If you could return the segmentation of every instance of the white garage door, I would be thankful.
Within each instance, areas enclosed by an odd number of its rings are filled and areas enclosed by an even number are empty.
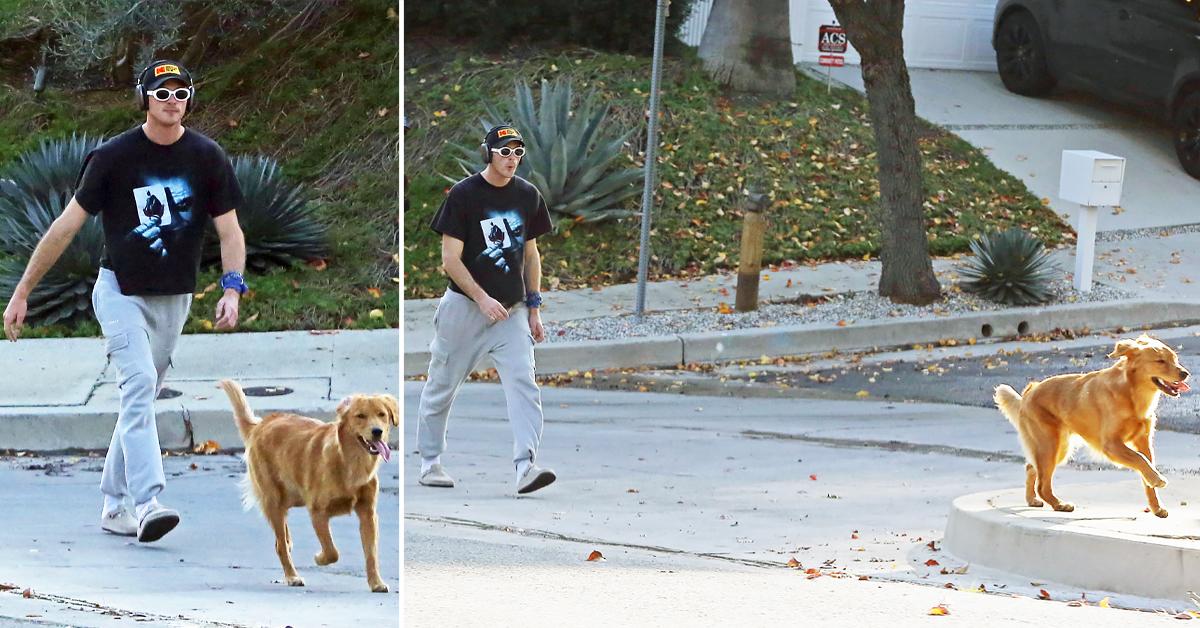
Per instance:
[[[910,67],[983,70],[995,71],[995,58],[990,41],[995,0],[909,0],[906,4],[904,36],[906,61]],[[820,25],[836,23],[832,9],[826,0],[790,0],[791,36],[796,62],[816,62],[818,57],[817,41]],[[680,35],[689,45],[698,46],[713,0],[697,0],[690,18],[680,29]],[[846,55],[847,63],[858,64],[859,58],[852,46]]]

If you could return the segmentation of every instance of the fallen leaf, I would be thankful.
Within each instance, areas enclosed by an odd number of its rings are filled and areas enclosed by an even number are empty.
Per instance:
[[[215,440],[206,440],[206,441],[194,447],[193,451],[197,454],[210,455],[218,453],[220,446]]]
[[[637,489],[635,488],[634,488],[627,489],[626,493],[637,493],[641,492]]]
[[[1047,600],[1051,599],[1049,593],[1044,589],[1040,589],[1039,592],[1038,598],[1043,600]]]
[[[318,271],[322,271],[326,270],[327,266],[326,260],[318,258],[316,259],[308,260],[307,263],[308,266]]]
[[[866,390],[861,390],[856,393],[856,397],[861,398],[865,398],[870,396],[870,393]]]
[[[1110,608],[1109,597],[1105,597],[1099,601],[1098,606],[1104,608]]]
[[[33,597],[33,593],[31,589],[27,588],[22,592],[22,597],[28,599]]]
[[[815,481],[817,480],[817,476],[814,474],[810,474],[810,480]]]
[[[930,559],[925,562],[926,567],[927,566],[931,566],[929,567],[941,565],[940,564],[937,560],[933,559]]]
[[[719,314],[727,315],[733,313],[733,309],[725,302],[720,302],[718,305],[718,310]]]
[[[1073,600],[1069,602],[1068,601],[1067,606],[1072,607],[1079,607],[1083,606],[1083,602],[1079,600]]]
[[[1190,620],[1194,618],[1188,613],[1186,612],[1181,612],[1173,617],[1176,619],[1185,620]]]
[[[257,312],[252,315],[244,320],[242,324],[247,324],[253,322],[259,318],[259,312],[258,314]]]
[[[787,566],[794,569],[799,568],[802,566],[800,562],[796,560],[796,557],[791,557],[787,563]]]
[[[389,114],[389,109],[385,107],[386,108],[381,108],[377,110],[377,116],[382,118],[383,117],[387,116],[388,112]]]
[[[835,324],[840,327],[844,327],[847,326],[847,322],[843,319],[844,320],[840,320]]]
[[[381,289],[374,287],[370,287],[372,288],[367,288],[367,292],[374,298],[377,299],[381,298],[382,294]]]
[[[606,560],[599,550],[593,550],[589,555],[586,560],[590,562],[591,561],[595,561]]]
[[[371,56],[371,52],[364,52],[366,51],[358,53],[358,58],[361,59],[365,59],[370,57]]]
[[[949,615],[950,613],[948,609],[943,603],[939,605],[931,608],[928,614],[933,615],[940,616]]]

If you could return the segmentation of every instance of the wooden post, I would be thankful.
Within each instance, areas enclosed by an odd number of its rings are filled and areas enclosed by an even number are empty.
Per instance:
[[[759,278],[762,266],[763,240],[766,224],[765,210],[770,202],[764,194],[752,194],[744,215],[735,303],[736,310],[742,312],[755,311],[758,305],[758,292]]]

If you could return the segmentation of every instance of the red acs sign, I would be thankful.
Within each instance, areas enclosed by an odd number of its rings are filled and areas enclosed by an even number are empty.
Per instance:
[[[845,31],[843,27],[838,25],[820,25],[819,35],[818,51],[822,53],[832,53],[841,54],[846,52],[847,48],[847,39]]]

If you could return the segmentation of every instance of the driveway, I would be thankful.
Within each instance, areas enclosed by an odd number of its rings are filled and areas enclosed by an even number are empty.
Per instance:
[[[911,85],[918,115],[951,131],[982,150],[1000,168],[1021,179],[1035,196],[1049,199],[1052,209],[1070,218],[1078,206],[1057,197],[1062,150],[1093,149],[1123,157],[1127,160],[1121,212],[1104,211],[1099,215],[1098,231],[1112,231],[1200,223],[1200,183],[1183,172],[1175,157],[1169,127],[1163,121],[1103,102],[1085,94],[1058,90],[1048,98],[1028,98],[1007,92],[995,72],[910,69]],[[864,90],[858,65],[832,69],[832,78],[860,91]],[[825,68],[809,66],[811,73],[824,75]]]

